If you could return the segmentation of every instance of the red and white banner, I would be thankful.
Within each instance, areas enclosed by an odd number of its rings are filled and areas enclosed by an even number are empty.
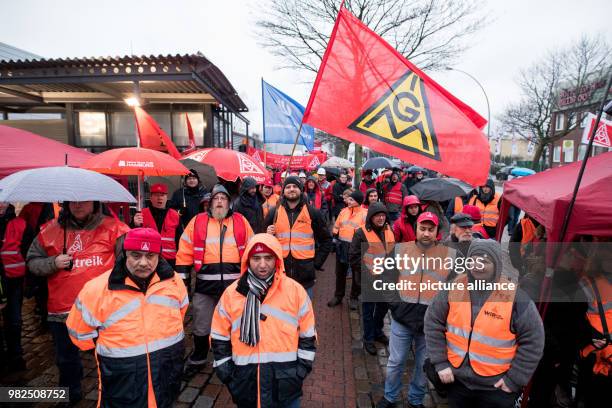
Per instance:
[[[601,118],[599,124],[599,125],[595,133],[593,144],[595,146],[605,147],[610,148],[611,146],[610,136],[612,136],[612,121],[608,121]],[[596,120],[596,116],[591,113],[589,113],[587,118],[582,137],[582,144],[588,144],[595,125]]]
[[[290,156],[274,154],[269,152],[265,154],[263,150],[253,148],[249,146],[247,149],[247,154],[260,162],[264,163],[264,156],[266,159],[265,165],[275,169],[286,169],[289,164]],[[294,156],[291,162],[291,169],[294,170],[302,169],[307,170],[316,170],[327,158],[327,154],[323,152],[317,152],[304,156]]]

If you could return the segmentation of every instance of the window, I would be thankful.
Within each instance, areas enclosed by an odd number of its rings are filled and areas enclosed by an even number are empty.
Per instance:
[[[112,146],[137,146],[137,133],[134,115],[132,112],[115,112],[111,114],[111,142]]]
[[[587,111],[583,112],[582,112],[581,116],[582,114],[580,125],[581,128],[585,128],[587,125],[589,114],[589,112],[585,112]]]
[[[150,116],[154,119],[163,131],[169,136],[171,136],[171,132],[170,113],[168,112],[149,112]]]
[[[577,117],[578,113],[576,112],[570,112],[568,116],[568,129],[575,127],[577,121]]]
[[[104,146],[107,144],[106,137],[106,117],[104,112],[78,112],[78,140],[77,144],[80,146]]]
[[[572,140],[564,140],[563,143],[563,148],[564,162],[573,162],[574,160],[574,141]]]
[[[553,162],[557,163],[560,162],[561,150],[561,146],[556,146],[554,147],[553,156]]]
[[[562,113],[557,113],[556,115],[555,130],[558,131],[563,130],[564,122],[564,114]]]
[[[187,128],[187,122],[185,116],[185,112],[175,112],[172,117],[173,125],[173,140],[176,146],[189,146],[189,140]],[[204,130],[206,126],[204,119],[204,114],[201,112],[187,112],[188,116],[194,135],[196,146],[202,146],[203,144]]]
[[[588,146],[583,144],[579,146],[578,152],[578,156],[577,160],[583,160],[585,156],[586,152]]]

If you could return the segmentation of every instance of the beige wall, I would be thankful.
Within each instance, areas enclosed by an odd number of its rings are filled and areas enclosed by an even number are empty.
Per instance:
[[[517,154],[512,155],[512,145],[513,143],[511,138],[507,139],[502,139],[501,152],[501,157],[507,157],[512,156],[513,159],[521,161],[526,160],[532,160],[532,155],[527,154],[528,145],[528,141],[522,138],[517,138],[515,142],[517,146]],[[491,154],[495,154],[496,150],[497,138],[491,138],[490,143],[490,150]]]

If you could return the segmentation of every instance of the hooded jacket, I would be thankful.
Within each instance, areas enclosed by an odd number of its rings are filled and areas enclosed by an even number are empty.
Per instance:
[[[313,259],[294,259],[290,251],[286,258],[284,258],[285,269],[288,276],[296,280],[306,288],[312,287],[316,279],[315,269],[320,269],[323,265],[332,248],[332,238],[328,228],[327,224],[320,211],[307,204],[303,194],[300,194],[300,201],[294,209],[291,209],[285,199],[281,198],[279,202],[284,208],[287,213],[291,227],[304,206],[306,206],[311,219],[311,227],[314,235],[315,247],[315,255]],[[275,223],[278,206],[271,210],[266,219],[265,224],[266,228]]]
[[[294,280],[287,277],[285,273],[280,242],[274,237],[268,234],[257,234],[249,241],[241,262],[241,277],[229,286],[220,299],[215,309],[212,322],[211,341],[215,370],[218,377],[227,387],[235,403],[242,407],[264,407],[281,408],[302,395],[302,386],[304,378],[311,371],[316,349],[316,335],[314,314],[311,302],[304,288]],[[260,340],[256,346],[252,347],[240,341],[240,323],[249,289],[247,277],[249,253],[254,246],[261,243],[273,250],[277,258],[275,274],[271,285],[261,302],[259,326]]]
[[[174,192],[169,202],[169,207],[178,210],[181,215],[181,224],[183,227],[187,225],[192,218],[199,213],[201,200],[208,191],[200,184],[195,187],[189,187],[185,185]]]
[[[329,210],[328,207],[327,200],[325,199],[325,195],[316,179],[312,176],[309,176],[304,187],[304,193],[306,197],[307,203],[314,208],[320,210],[322,215],[324,219],[327,219]],[[314,190],[308,190],[307,186],[309,181],[313,181],[315,185]]]
[[[245,177],[240,188],[239,197],[236,198],[233,205],[233,211],[242,214],[249,222],[255,234],[265,232],[263,224],[264,222],[263,209],[262,205],[266,200],[258,190],[253,197],[248,192],[249,189],[258,187],[255,179],[251,177]]]
[[[3,250],[4,245],[6,242],[8,237],[6,235],[9,224],[17,222],[21,222],[25,224],[22,235],[18,237],[11,237],[15,242],[19,242],[19,253],[22,257],[21,262],[26,259],[27,253],[34,236],[31,227],[21,220],[15,221],[17,217],[15,213],[15,209],[13,205],[9,205],[5,211],[4,215],[0,216],[0,254]],[[2,260],[0,258],[0,275],[7,276]]]
[[[160,255],[158,265],[147,286],[141,289],[128,272],[124,255],[115,262],[113,269],[88,282],[80,292],[66,322],[72,342],[82,350],[96,349],[100,385],[98,399],[100,407],[171,407],[180,390],[183,367],[184,343],[183,320],[189,304],[186,288],[180,278]]]
[[[465,359],[459,368],[452,368],[455,379],[465,386],[471,389],[490,391],[494,389],[493,385],[501,378],[513,392],[519,392],[521,388],[527,385],[541,358],[544,345],[544,331],[542,322],[535,305],[524,291],[517,289],[512,309],[510,328],[512,332],[516,334],[516,341],[518,345],[515,356],[508,371],[499,375],[484,377],[476,374],[470,365],[469,358]],[[445,335],[449,305],[449,291],[439,291],[425,316],[425,332],[428,354],[432,363],[437,371],[451,367],[447,354],[447,343]],[[501,251],[497,242],[489,240],[474,240],[470,246],[467,257],[482,253],[482,246],[490,247],[484,252],[496,259],[495,277],[490,281],[498,282],[503,269]],[[470,291],[472,326],[476,317],[491,294],[491,291]],[[468,273],[468,282],[474,282],[473,277]]]

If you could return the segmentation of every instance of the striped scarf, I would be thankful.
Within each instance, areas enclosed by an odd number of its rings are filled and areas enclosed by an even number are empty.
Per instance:
[[[273,281],[274,273],[265,279],[259,279],[249,268],[247,277],[247,281],[249,288],[245,303],[240,326],[240,341],[254,348],[260,340],[260,332],[259,325],[261,300],[266,294]]]

